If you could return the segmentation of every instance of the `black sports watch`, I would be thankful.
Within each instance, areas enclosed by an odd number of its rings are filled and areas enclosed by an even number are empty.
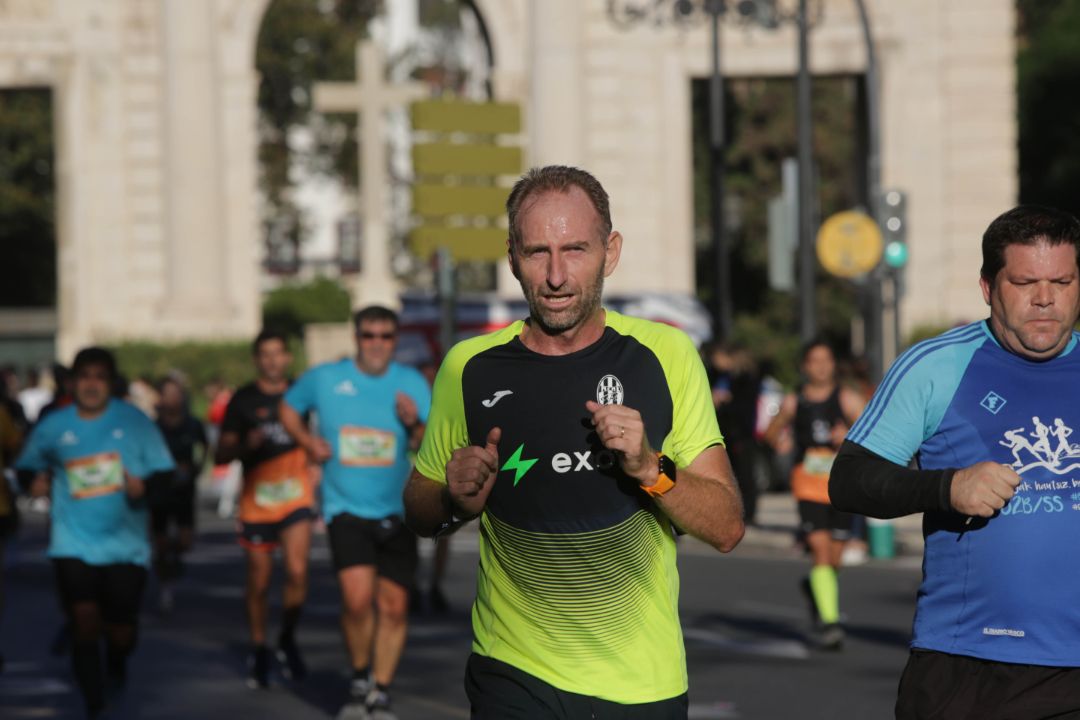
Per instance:
[[[474,518],[471,517],[458,516],[458,510],[451,499],[447,487],[443,493],[443,502],[448,512],[450,519],[439,524],[432,536],[435,539],[454,533],[462,526]]]

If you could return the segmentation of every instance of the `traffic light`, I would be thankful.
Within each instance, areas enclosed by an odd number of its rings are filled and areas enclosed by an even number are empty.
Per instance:
[[[907,264],[909,257],[907,241],[906,196],[901,190],[886,190],[883,194],[880,201],[880,218],[884,251],[884,261],[887,266],[895,271],[899,271]]]

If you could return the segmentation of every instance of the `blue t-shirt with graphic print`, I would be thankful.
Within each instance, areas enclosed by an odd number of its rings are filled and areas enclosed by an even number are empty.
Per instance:
[[[938,512],[924,514],[925,556],[914,624],[913,647],[1003,662],[1052,666],[1080,666],[1080,571],[1075,552],[1080,545],[1080,434],[1072,436],[1080,424],[1080,355],[1075,332],[1062,352],[1051,360],[1031,361],[1002,348],[984,321],[958,328],[908,349],[894,364],[847,439],[903,466],[914,457],[922,469],[961,468],[989,460],[1014,468],[1021,480],[1015,496],[998,514],[988,520]]]
[[[125,472],[145,480],[156,473],[174,470],[174,463],[166,443],[156,425],[136,407],[120,400],[110,400],[104,411],[94,419],[82,419],[73,405],[50,413],[35,427],[15,465],[19,470],[51,473],[51,531],[48,555],[55,558],[75,558],[92,565],[132,563],[148,567],[151,554],[148,536],[148,514],[145,501],[130,501],[125,491]]]
[[[324,519],[329,522],[338,514],[349,513],[366,519],[379,519],[404,514],[402,494],[411,466],[408,456],[407,430],[396,413],[396,396],[399,391],[410,397],[416,404],[421,422],[427,422],[431,401],[431,389],[425,378],[415,369],[392,361],[381,376],[372,376],[361,372],[353,359],[347,358],[340,361],[317,366],[304,373],[284,395],[284,401],[300,414],[312,411],[316,412],[318,432],[331,446],[333,455],[323,466],[323,479],[320,487]]]

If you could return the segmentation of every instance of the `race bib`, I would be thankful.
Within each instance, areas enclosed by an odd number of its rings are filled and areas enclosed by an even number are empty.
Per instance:
[[[803,462],[804,468],[810,474],[829,475],[832,465],[836,457],[836,453],[830,449],[820,448],[811,448],[806,451]]]
[[[118,452],[108,452],[74,459],[66,462],[65,467],[70,494],[74,499],[82,499],[99,496],[121,491],[124,483],[123,465]]]
[[[396,437],[393,433],[371,428],[345,426],[340,429],[338,441],[338,457],[341,464],[347,466],[386,466],[393,465],[396,459]]]
[[[835,455],[831,449],[823,448],[813,448],[806,451],[803,462],[796,465],[792,472],[791,479],[792,491],[796,499],[825,504],[829,504],[828,486],[829,474]]]
[[[304,493],[303,481],[297,478],[287,478],[274,482],[262,482],[257,485],[255,491],[255,504],[262,508],[273,508],[296,500],[302,497]]]

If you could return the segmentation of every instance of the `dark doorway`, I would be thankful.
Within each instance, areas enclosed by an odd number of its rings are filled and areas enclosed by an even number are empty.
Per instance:
[[[56,203],[52,91],[48,88],[0,89],[0,250],[3,256],[0,266],[0,363],[23,367],[45,365],[53,360],[55,352],[57,285]]]
[[[56,306],[57,282],[53,124],[52,95],[48,88],[0,90],[0,247],[4,248],[4,262],[0,263],[0,308],[50,308]]]

